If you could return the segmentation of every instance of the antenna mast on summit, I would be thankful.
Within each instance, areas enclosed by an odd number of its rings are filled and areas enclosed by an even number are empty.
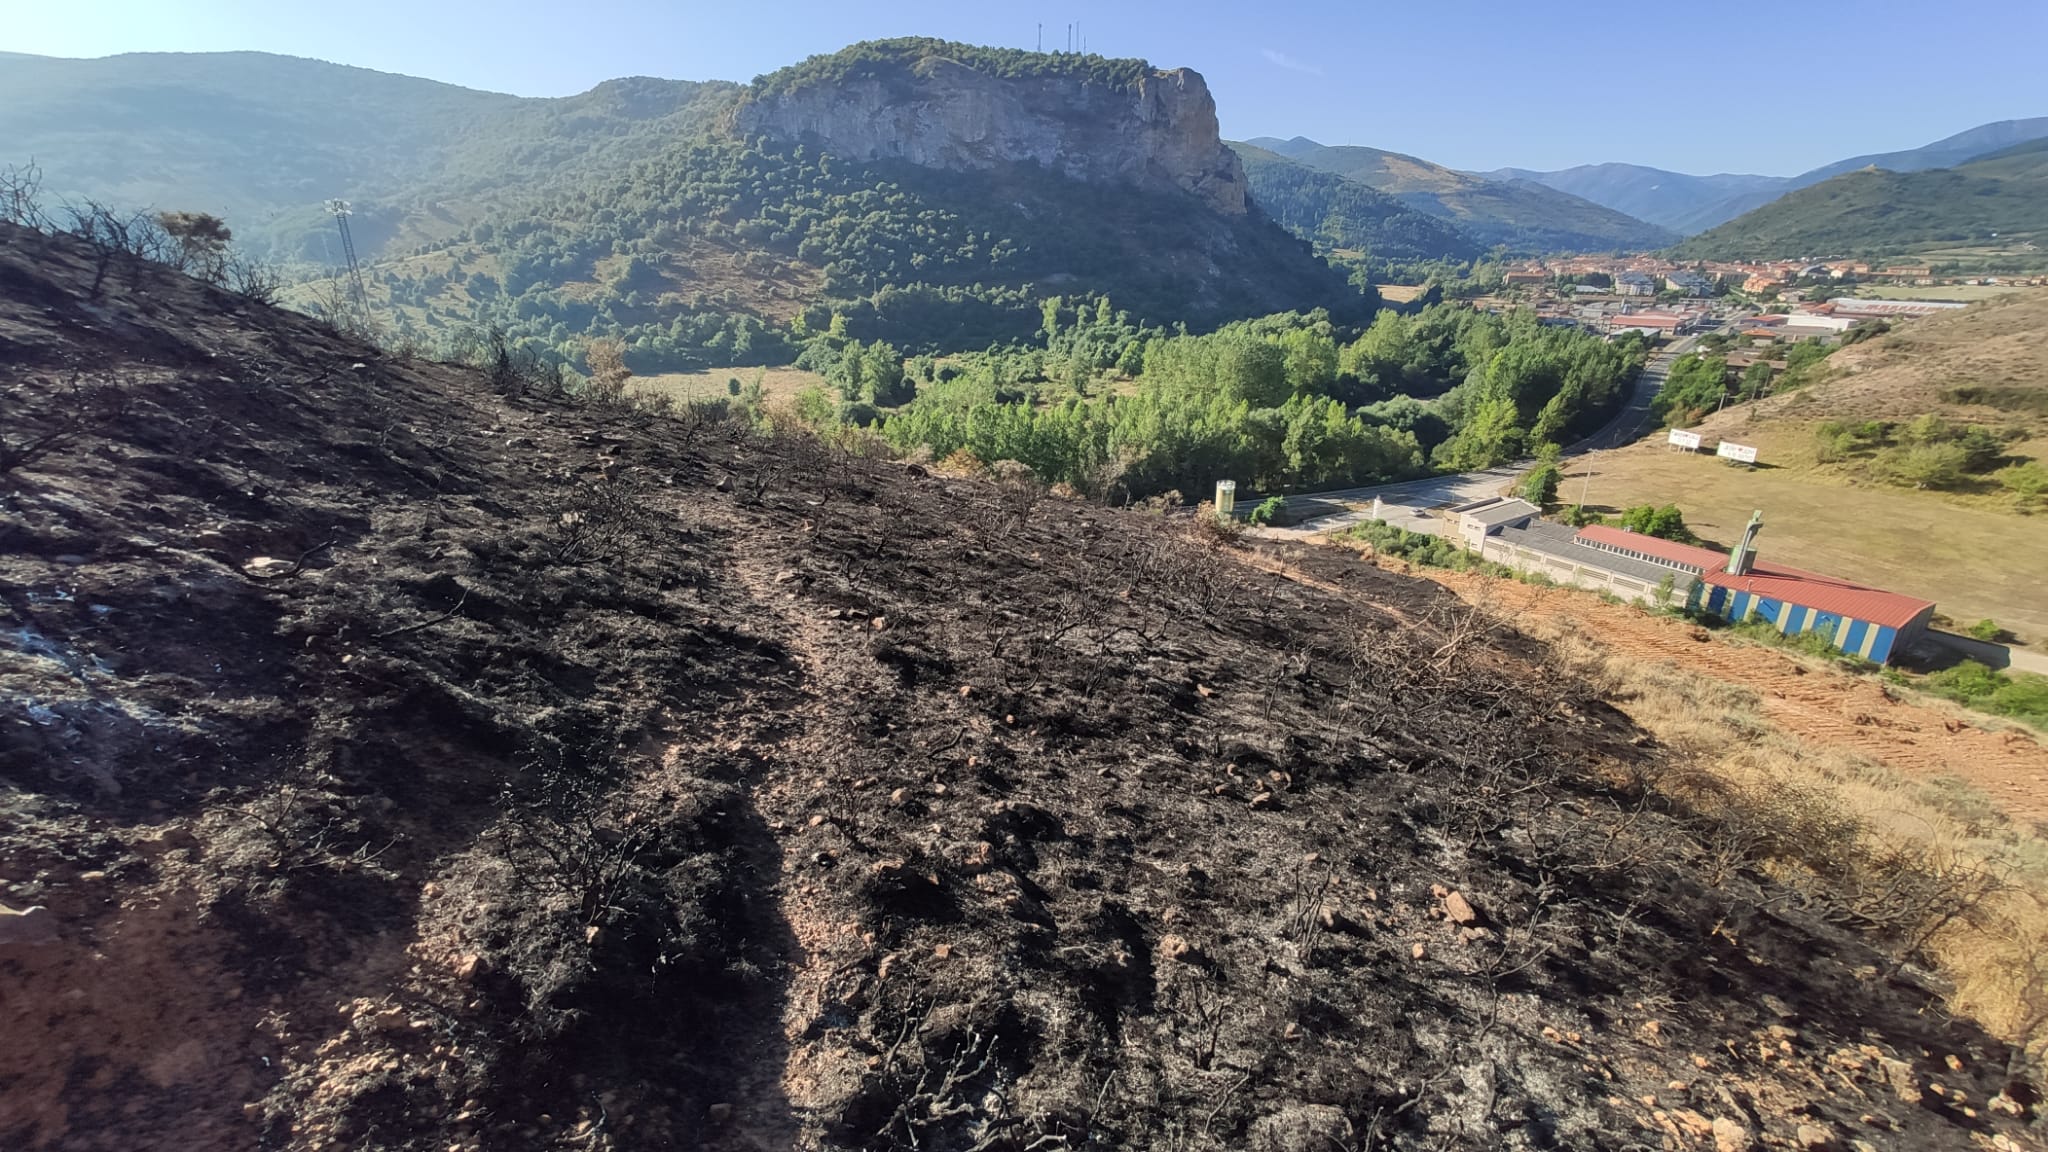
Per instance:
[[[348,221],[352,211],[350,204],[347,200],[337,198],[326,201],[326,208],[336,219],[346,261],[351,295],[360,313],[366,318],[368,308],[366,292],[363,283]]]

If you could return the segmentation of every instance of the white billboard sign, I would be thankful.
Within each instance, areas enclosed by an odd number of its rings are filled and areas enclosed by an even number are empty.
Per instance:
[[[1701,447],[1702,437],[1698,432],[1674,429],[1669,432],[1668,444],[1691,450],[1697,450]]]
[[[1757,460],[1757,451],[1755,447],[1723,441],[1718,444],[1717,456],[1745,463],[1754,464]]]

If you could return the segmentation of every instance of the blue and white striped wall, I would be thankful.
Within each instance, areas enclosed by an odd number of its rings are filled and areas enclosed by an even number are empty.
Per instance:
[[[1743,591],[1702,583],[1694,587],[1693,606],[1737,623],[1756,618],[1773,624],[1782,633],[1789,635],[1816,632],[1826,636],[1836,648],[1878,663],[1887,663],[1899,638],[1899,629]]]

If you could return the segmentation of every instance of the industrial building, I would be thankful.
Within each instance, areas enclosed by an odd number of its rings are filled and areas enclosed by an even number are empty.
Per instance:
[[[1662,312],[1626,312],[1608,317],[1608,333],[1616,335],[1632,331],[1648,336],[1681,336],[1691,330],[1695,322],[1695,317]]]
[[[1762,514],[1753,517],[1739,545],[1729,554],[1600,525],[1575,529],[1539,519],[1535,507],[1524,501],[1493,499],[1451,509],[1466,545],[1488,560],[1572,586],[1608,593],[1628,602],[1681,606],[1736,622],[1762,619],[1786,634],[1820,633],[1839,649],[1882,664],[1905,652],[1924,634],[1935,607],[1932,602],[1879,590],[1837,578],[1760,560],[1754,551]]]

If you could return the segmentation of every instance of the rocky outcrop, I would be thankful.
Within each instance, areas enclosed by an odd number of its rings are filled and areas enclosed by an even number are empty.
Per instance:
[[[827,80],[752,96],[735,109],[733,126],[742,134],[808,145],[851,160],[904,160],[922,166],[959,171],[987,170],[1014,163],[1035,163],[1082,181],[1123,183],[1156,190],[1179,189],[1193,194],[1220,212],[1241,216],[1248,208],[1240,159],[1221,142],[1214,101],[1201,75],[1189,69],[1147,70],[1132,84],[1114,85],[1058,74],[998,77],[942,56],[928,56],[904,67],[900,75]]]

